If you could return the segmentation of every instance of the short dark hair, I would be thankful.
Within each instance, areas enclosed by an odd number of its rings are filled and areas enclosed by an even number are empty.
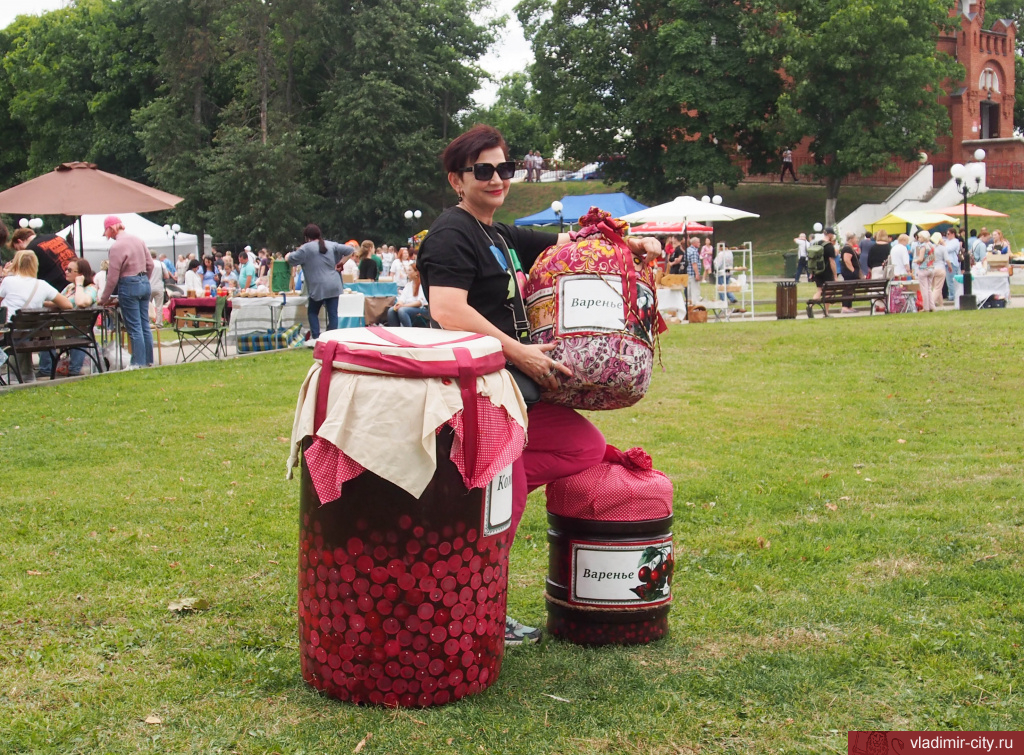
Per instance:
[[[446,171],[450,173],[474,163],[482,151],[500,146],[507,161],[509,154],[508,146],[501,133],[494,127],[483,124],[476,124],[470,129],[454,139],[445,149],[441,156],[442,163]]]

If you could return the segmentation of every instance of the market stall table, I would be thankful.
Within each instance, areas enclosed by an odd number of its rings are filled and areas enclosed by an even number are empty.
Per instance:
[[[1010,279],[1006,273],[999,272],[991,273],[982,275],[972,274],[972,290],[977,300],[979,308],[985,300],[994,295],[998,295],[1009,302],[1011,298]],[[963,275],[955,275],[955,284],[954,301],[959,308],[960,298],[963,294]]]
[[[339,328],[363,327],[365,325],[364,310],[365,296],[360,293],[350,292],[339,296],[338,312]],[[286,300],[283,304],[279,317],[279,326],[289,327],[295,324],[301,324],[304,328],[308,328],[308,297],[300,295],[288,295]],[[326,308],[322,308],[320,314],[322,329],[326,327]]]

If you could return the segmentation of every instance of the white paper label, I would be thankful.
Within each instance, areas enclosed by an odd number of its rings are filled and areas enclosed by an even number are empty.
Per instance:
[[[559,328],[562,332],[585,331],[621,331],[625,329],[625,308],[622,290],[622,279],[618,276],[581,275],[559,277]]]
[[[617,545],[581,542],[572,542],[572,565],[570,602],[597,605],[650,605],[667,602],[671,597],[671,580],[674,564],[671,538],[654,541]]]
[[[512,512],[512,466],[511,464],[494,477],[485,490],[484,535],[489,536],[502,532],[511,526]]]

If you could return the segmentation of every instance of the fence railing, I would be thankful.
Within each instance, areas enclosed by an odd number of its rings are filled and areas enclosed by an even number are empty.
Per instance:
[[[915,162],[899,163],[898,169],[893,172],[881,170],[871,174],[856,174],[848,176],[841,182],[845,186],[869,186],[896,187],[901,185],[912,177],[921,166]],[[1024,162],[988,162],[986,166],[988,187],[995,189],[1005,189],[1024,190]],[[946,183],[950,177],[950,171],[953,161],[948,158],[934,158],[929,161],[933,167],[933,184],[936,188]],[[769,183],[780,182],[780,173],[760,174],[749,174],[750,161],[738,161],[737,165],[744,171],[745,176],[744,181],[751,183]],[[815,185],[824,185],[823,181],[814,179],[800,171],[802,167],[812,165],[814,161],[797,158],[793,163],[800,182]]]

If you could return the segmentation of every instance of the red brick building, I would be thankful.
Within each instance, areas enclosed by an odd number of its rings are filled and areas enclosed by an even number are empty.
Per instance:
[[[960,28],[954,36],[941,36],[937,48],[953,57],[966,69],[965,80],[949,89],[950,95],[939,99],[948,108],[952,126],[952,135],[938,139],[941,149],[934,157],[938,181],[948,179],[948,166],[955,162],[968,163],[977,147],[985,148],[989,186],[1018,189],[1023,186],[1006,186],[1006,168],[1013,163],[1024,165],[1024,138],[1014,136],[1013,116],[1015,97],[1015,72],[1016,26],[1014,22],[1000,19],[985,21],[985,0],[959,0],[952,13],[960,18]]]
[[[937,48],[955,58],[966,69],[964,81],[945,87],[949,93],[938,100],[948,108],[952,135],[937,139],[940,149],[928,158],[934,169],[934,182],[937,187],[949,180],[949,167],[954,163],[965,163],[973,160],[973,152],[980,147],[986,149],[987,183],[990,188],[1024,189],[1024,138],[1014,135],[1016,24],[1012,21],[999,19],[989,23],[985,20],[985,0],[958,0],[950,15],[960,19],[960,28],[954,35],[940,35]],[[896,173],[881,171],[873,175],[850,176],[844,184],[885,185],[899,186],[917,171],[919,163],[902,163]],[[806,140],[794,149],[795,168],[813,163]],[[747,181],[778,181],[776,174],[768,176],[748,176]]]

